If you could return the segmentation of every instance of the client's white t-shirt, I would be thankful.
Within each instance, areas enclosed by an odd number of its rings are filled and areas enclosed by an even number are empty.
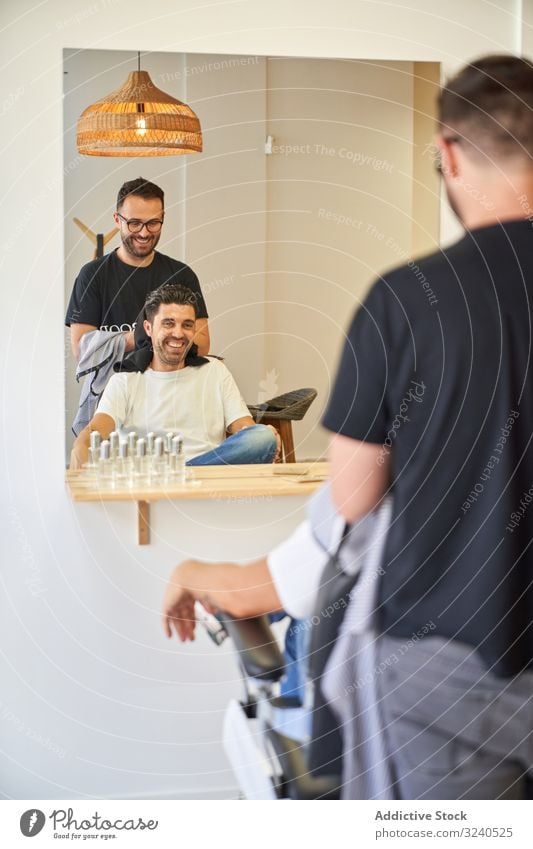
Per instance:
[[[230,372],[223,363],[216,359],[210,359],[208,363],[198,367],[189,366],[173,372],[159,372],[149,368],[143,373],[118,373],[112,376],[99,402],[97,412],[109,415],[123,438],[132,430],[140,437],[153,430],[159,436],[171,431],[182,433],[185,457],[189,459],[213,449],[224,441],[228,426],[241,417],[251,415]]]

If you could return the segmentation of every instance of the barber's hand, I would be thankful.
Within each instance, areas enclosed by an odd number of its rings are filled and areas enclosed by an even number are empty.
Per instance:
[[[272,462],[279,462],[281,457],[281,450],[282,444],[280,435],[276,428],[271,425],[265,425],[270,429],[271,429],[274,434],[276,438],[277,450]]]
[[[181,567],[186,564],[180,564],[175,569],[166,588],[163,604],[163,612],[162,617],[163,627],[167,637],[172,638],[173,630],[182,642],[195,639],[195,626],[196,622],[194,606],[194,598],[190,591],[183,586],[181,580]]]
[[[125,334],[125,353],[129,353],[135,349],[135,342],[134,331],[130,331]]]
[[[70,462],[69,466],[70,470],[82,470],[85,461],[80,457],[78,455],[75,449],[72,449],[70,457]]]

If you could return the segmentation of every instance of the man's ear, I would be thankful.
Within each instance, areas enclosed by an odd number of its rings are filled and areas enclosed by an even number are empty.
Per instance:
[[[456,153],[456,144],[452,141],[438,134],[435,138],[435,144],[438,150],[439,164],[441,173],[446,177],[457,178],[459,171]]]
[[[143,324],[144,329],[148,337],[152,338],[152,326],[150,322],[146,319],[144,319]]]

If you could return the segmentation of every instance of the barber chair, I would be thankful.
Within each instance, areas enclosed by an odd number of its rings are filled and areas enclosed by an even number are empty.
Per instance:
[[[294,700],[278,696],[279,683],[284,673],[284,659],[266,616],[237,620],[222,612],[216,616],[221,628],[215,634],[208,628],[212,638],[219,644],[228,635],[232,639],[241,671],[244,694],[242,700],[232,699],[226,711],[224,723],[223,744],[245,799],[276,800],[284,799],[301,800],[340,798],[341,778],[339,774],[313,774],[308,763],[308,744],[291,735],[304,709],[294,705]]]
[[[296,461],[292,427],[292,421],[302,420],[317,395],[317,390],[310,388],[302,388],[275,397],[263,403],[256,405],[248,405],[250,412],[256,423],[273,425],[279,432],[282,444],[282,458],[284,462],[291,463]]]

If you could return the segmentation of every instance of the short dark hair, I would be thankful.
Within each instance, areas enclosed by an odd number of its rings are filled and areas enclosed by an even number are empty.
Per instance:
[[[453,135],[470,148],[487,159],[520,158],[527,160],[533,156],[533,65],[528,59],[507,55],[491,55],[473,61],[448,82],[440,94],[439,103],[439,115],[440,129],[443,135]]]
[[[133,195],[148,199],[160,199],[164,209],[164,193],[162,189],[155,184],[141,177],[125,182],[118,191],[116,209],[119,210],[127,196]]]
[[[187,287],[181,284],[171,283],[164,283],[156,289],[149,293],[145,301],[144,308],[144,313],[145,319],[152,323],[155,316],[162,304],[167,304],[188,305],[193,308],[196,320],[197,314],[197,305],[196,300],[197,296]]]

